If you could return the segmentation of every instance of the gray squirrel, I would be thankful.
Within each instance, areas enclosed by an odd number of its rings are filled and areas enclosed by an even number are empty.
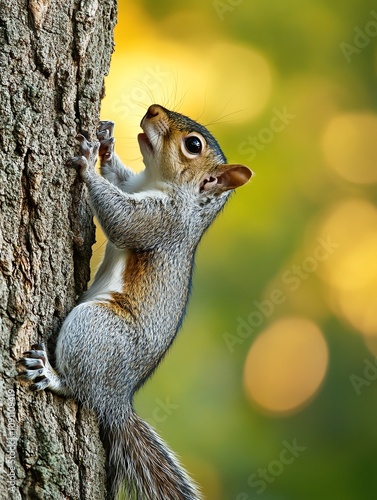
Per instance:
[[[253,172],[243,165],[229,165],[216,140],[205,127],[185,116],[156,104],[150,106],[141,123],[142,132],[137,136],[145,167],[139,175],[125,167],[114,152],[113,122],[101,122],[97,136],[99,142],[92,143],[79,134],[80,155],[71,160],[87,187],[90,204],[108,240],[104,257],[92,284],[66,318],[59,333],[56,348],[56,368],[51,367],[43,344],[34,344],[21,360],[24,378],[33,381],[32,390],[38,391],[48,389],[58,394],[73,398],[96,411],[108,456],[109,498],[114,499],[124,482],[128,496],[146,500],[196,500],[201,498],[199,491],[173,454],[149,425],[136,415],[132,403],[134,394],[153,373],[172,343],[183,320],[188,299],[195,251],[202,236],[224,206],[232,191],[249,180]],[[100,177],[95,169],[98,154],[100,158]]]

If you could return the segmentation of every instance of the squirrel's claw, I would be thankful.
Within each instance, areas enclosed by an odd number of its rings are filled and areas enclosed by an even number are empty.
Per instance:
[[[87,140],[85,136],[79,133],[76,137],[79,143],[79,156],[74,157],[68,160],[67,163],[68,166],[72,166],[77,168],[82,178],[85,179],[87,173],[91,170],[95,170],[100,144],[97,141],[93,143]]]
[[[100,140],[103,138],[108,138],[113,137],[114,126],[114,122],[110,121],[100,121],[98,130],[97,134],[97,138]]]
[[[67,164],[70,166],[77,168],[79,168],[80,172],[81,172],[82,169],[84,169],[88,168],[88,161],[85,156],[77,156],[68,160]]]
[[[79,133],[76,137],[79,143],[80,149],[80,154],[85,157],[88,161],[92,162],[93,160],[97,158],[99,148],[100,144],[97,141],[93,143],[87,140],[85,136]]]
[[[42,343],[35,343],[37,344],[33,344],[31,347],[32,350],[36,350],[45,351],[45,345]]]
[[[41,377],[34,380],[36,381],[30,386],[30,390],[34,392],[40,391],[48,388],[50,384],[50,379],[44,376]]]
[[[101,121],[97,134],[97,138],[100,142],[99,155],[103,163],[111,159],[114,151],[115,138],[113,136],[114,122],[110,121]]]
[[[22,362],[26,359],[25,358],[32,360],[39,360],[37,359],[43,360],[44,364],[46,361],[45,347],[44,344],[33,344],[30,350],[23,353],[24,358],[23,358],[19,361]]]

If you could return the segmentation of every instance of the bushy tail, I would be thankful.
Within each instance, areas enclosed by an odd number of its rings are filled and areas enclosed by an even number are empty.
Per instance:
[[[127,499],[150,500],[200,500],[201,496],[193,483],[183,468],[179,465],[178,460],[148,424],[138,417],[132,408],[126,423],[125,428],[121,430],[104,430],[105,445],[108,450],[108,476],[110,493],[108,498],[115,499],[121,487],[125,489]]]

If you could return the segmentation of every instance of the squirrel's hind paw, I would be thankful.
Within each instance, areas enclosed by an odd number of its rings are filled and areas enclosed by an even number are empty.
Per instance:
[[[20,376],[26,380],[35,382],[30,386],[30,390],[35,391],[40,391],[48,388],[54,392],[62,394],[67,394],[68,392],[66,387],[56,372],[51,366],[48,360],[47,354],[43,345],[44,344],[34,344],[29,351],[24,352],[23,357],[19,360],[19,364],[23,366],[20,372]]]
[[[34,344],[29,351],[24,352],[23,357],[19,360],[19,364],[25,369],[19,373],[27,380],[32,381],[37,380],[37,383],[40,387],[42,381],[48,379],[48,369],[49,365],[46,352],[43,345],[39,344]],[[46,388],[46,383],[45,387],[42,388]],[[36,388],[33,390],[37,390]]]

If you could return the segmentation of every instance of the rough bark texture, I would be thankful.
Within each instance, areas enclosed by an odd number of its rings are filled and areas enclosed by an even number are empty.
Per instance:
[[[104,76],[107,72],[113,47],[113,29],[116,18],[116,0],[0,0],[0,322],[0,365],[2,369],[0,384],[0,499],[103,499],[105,495],[104,453],[94,416],[77,405],[47,392],[35,394],[29,391],[28,384],[16,380],[16,360],[32,343],[54,339],[64,318],[74,305],[77,297],[86,287],[89,276],[89,262],[94,235],[91,212],[85,200],[85,193],[75,171],[65,165],[75,149],[75,135],[81,130],[87,130],[93,136],[98,119]]]

